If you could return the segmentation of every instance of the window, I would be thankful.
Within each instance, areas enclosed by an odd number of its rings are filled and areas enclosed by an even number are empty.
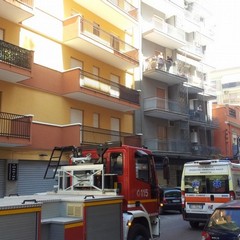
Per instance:
[[[113,152],[112,154],[111,152],[110,159],[110,168],[111,173],[118,174],[118,175],[122,175],[123,173],[123,154],[120,152]]]
[[[234,232],[239,231],[240,227],[240,222],[239,218],[240,210],[236,208],[237,209],[227,209],[223,208],[225,209],[217,209],[213,214],[210,219],[209,224],[208,222],[208,227],[214,229],[218,231],[221,230],[228,231],[232,232],[233,230]]]
[[[136,171],[136,178],[143,181],[148,182],[149,182],[149,160],[148,153],[147,155],[144,151],[138,150],[136,153],[135,157]]]
[[[100,26],[100,25],[95,22],[93,24],[93,34],[97,36],[101,35],[100,34],[100,30],[99,32]]]
[[[236,118],[236,110],[235,110],[231,108],[229,108],[229,116],[234,117],[232,118]]]
[[[119,89],[119,87],[120,77],[116,75],[112,74],[110,76],[111,83],[111,87],[110,92],[111,96],[116,97],[118,98],[120,94]]]
[[[74,123],[78,123],[82,124],[83,122],[83,111],[81,110],[75,109],[71,109],[70,112],[70,120],[71,124]]]
[[[186,193],[228,193],[229,191],[228,176],[226,175],[213,175],[211,176],[186,176],[185,179],[185,189]]]
[[[83,62],[74,58],[71,58],[70,61],[70,66],[71,68],[75,68],[80,67],[78,68],[83,69]]]
[[[120,48],[120,45],[119,38],[115,36],[111,35],[111,46],[114,50],[118,50],[119,52]]]
[[[99,126],[99,114],[98,113],[94,113],[93,116],[93,127],[98,128]]]
[[[120,133],[119,135],[120,129],[120,119],[116,118],[113,118],[112,116],[111,121],[111,141],[120,141]]]

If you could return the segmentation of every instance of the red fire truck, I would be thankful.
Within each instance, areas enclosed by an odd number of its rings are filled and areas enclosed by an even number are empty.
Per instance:
[[[12,239],[25,240],[98,240],[102,239],[107,240],[146,240],[159,238],[160,234],[160,228],[158,186],[154,162],[150,151],[146,149],[129,146],[118,143],[105,143],[105,144],[77,147],[72,146],[62,147],[54,147],[44,178],[56,178],[57,182],[53,192],[40,193],[29,196],[13,196],[0,199],[0,231],[2,240]]]

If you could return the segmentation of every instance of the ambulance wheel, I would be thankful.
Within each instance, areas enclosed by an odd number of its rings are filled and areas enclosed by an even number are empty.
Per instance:
[[[192,228],[194,229],[198,228],[199,224],[199,222],[195,221],[190,221],[189,223]]]
[[[131,227],[129,231],[127,240],[149,240],[149,233],[148,231],[143,225],[139,224],[135,224],[135,225]]]

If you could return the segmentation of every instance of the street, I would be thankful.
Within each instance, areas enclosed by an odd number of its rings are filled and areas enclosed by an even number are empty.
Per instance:
[[[201,240],[201,232],[203,227],[202,225],[197,229],[192,229],[189,224],[189,223],[185,221],[182,219],[182,215],[177,212],[174,211],[170,212],[170,211],[160,215],[161,221],[161,233],[160,240],[172,240],[176,239],[193,240],[193,239],[197,240]]]

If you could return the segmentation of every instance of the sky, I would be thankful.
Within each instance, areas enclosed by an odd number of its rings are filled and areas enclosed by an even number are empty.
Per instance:
[[[214,64],[210,64],[218,69],[236,67],[240,67],[240,0],[208,0],[213,3],[213,7],[211,10],[215,17],[216,26],[215,31],[215,40],[213,45],[207,49],[207,53],[209,57],[208,60]]]

